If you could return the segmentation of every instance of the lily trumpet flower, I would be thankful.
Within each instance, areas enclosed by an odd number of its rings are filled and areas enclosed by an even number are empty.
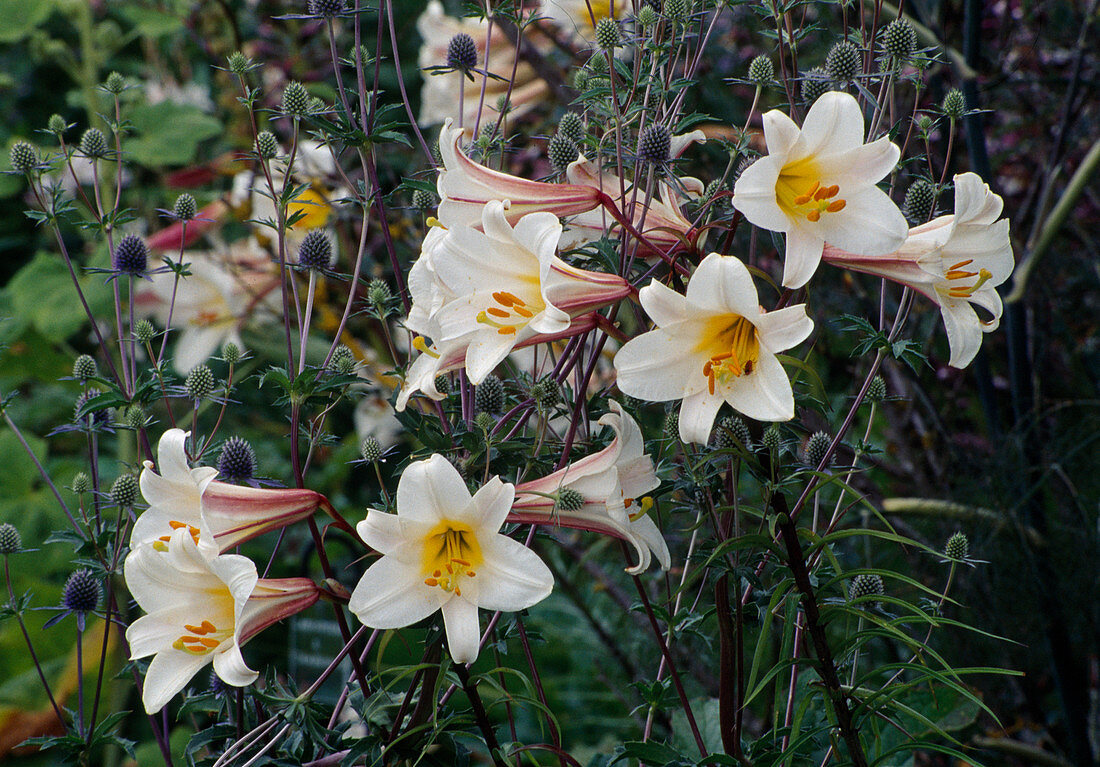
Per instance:
[[[734,186],[733,204],[753,225],[786,234],[783,286],[798,289],[809,281],[819,264],[825,242],[860,255],[889,253],[899,247],[906,237],[907,224],[899,209],[876,184],[896,166],[901,151],[885,137],[864,145],[864,120],[856,99],[844,92],[827,92],[811,106],[801,129],[786,115],[775,109],[762,116],[768,154],[744,170]]]
[[[636,575],[647,569],[654,554],[665,571],[671,566],[670,553],[657,525],[647,513],[653,501],[644,494],[660,486],[651,457],[645,453],[644,440],[637,424],[616,402],[610,401],[612,412],[601,417],[597,423],[611,428],[616,436],[606,448],[541,478],[518,485],[509,521],[523,523],[551,524],[603,533],[625,540],[634,547],[639,561],[626,571]]]
[[[533,551],[498,532],[511,509],[515,488],[494,476],[472,496],[458,472],[441,454],[409,465],[400,478],[397,491],[397,515],[371,509],[357,528],[361,539],[384,556],[369,567],[351,595],[348,608],[368,627],[383,629],[406,627],[441,609],[451,658],[457,663],[472,663],[478,655],[480,635],[477,609],[515,611],[529,608],[550,594],[554,580],[548,568]]]
[[[134,621],[126,631],[132,660],[154,655],[146,673],[142,697],[147,714],[157,713],[200,670],[212,661],[216,674],[229,685],[246,686],[256,680],[258,674],[247,666],[241,653],[241,645],[264,628],[316,603],[320,592],[309,579],[258,579],[255,564],[244,556],[230,555],[207,558],[186,529],[174,531],[163,551],[145,545],[132,550],[124,564],[125,583],[139,605],[147,614]]]
[[[158,445],[159,475],[152,462],[146,461],[139,482],[142,495],[151,506],[138,517],[131,534],[130,545],[135,549],[146,543],[163,552],[175,531],[185,528],[202,554],[211,557],[264,533],[281,528],[307,517],[319,508],[331,508],[324,495],[305,489],[259,489],[214,481],[218,471],[211,467],[189,468],[185,448],[188,432],[171,428],[163,434]]]
[[[905,285],[927,297],[940,306],[950,347],[949,365],[960,369],[970,364],[979,350],[983,335],[998,328],[1003,306],[996,288],[1008,279],[1014,267],[1008,219],[999,219],[1004,202],[974,172],[954,176],[955,198],[954,212],[909,230],[909,236],[896,252],[879,256],[860,256],[826,245],[823,259],[830,264],[887,278]],[[980,319],[973,305],[980,306],[992,316],[987,322]]]
[[[679,415],[680,440],[706,445],[715,417],[723,402],[749,417],[765,421],[786,421],[794,416],[793,392],[787,375],[775,354],[802,342],[814,328],[802,304],[766,313],[759,304],[758,294],[747,267],[736,258],[713,253],[704,259],[689,281],[685,297],[655,280],[639,292],[642,306],[658,327],[627,342],[614,357],[621,392],[648,401],[682,400]]]
[[[471,160],[458,146],[464,131],[453,126],[448,119],[438,140],[443,166],[438,175],[437,190],[441,199],[437,213],[438,220],[448,229],[463,226],[481,228],[484,205],[491,201],[510,201],[504,213],[509,223],[514,224],[531,212],[548,212],[560,217],[566,217],[594,209],[600,205],[599,189],[589,185],[537,182],[493,170]]]
[[[439,350],[451,351],[466,344],[465,366],[471,381],[478,384],[519,344],[537,335],[560,336],[570,330],[573,318],[619,300],[633,291],[628,282],[619,276],[574,268],[555,255],[563,227],[556,216],[547,212],[527,214],[513,227],[505,217],[506,203],[492,201],[483,206],[482,232],[468,227],[451,228],[443,237],[429,235],[409,282],[413,300],[408,327],[421,335],[413,344],[423,353],[429,353],[423,336],[432,337]]]

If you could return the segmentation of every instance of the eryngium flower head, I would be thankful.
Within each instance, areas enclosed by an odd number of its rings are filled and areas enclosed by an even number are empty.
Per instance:
[[[204,399],[210,395],[214,390],[215,386],[215,381],[214,376],[210,368],[204,364],[200,364],[191,370],[187,376],[185,382],[185,387],[189,398],[196,401]]]
[[[774,64],[768,56],[761,54],[754,58],[749,66],[748,73],[748,78],[753,84],[761,87],[771,84],[774,79]]]
[[[127,473],[119,476],[112,485],[110,492],[110,497],[113,504],[120,507],[127,508],[132,508],[138,496],[138,480],[134,475]]]
[[[893,59],[900,62],[906,61],[911,57],[917,46],[917,37],[916,32],[908,20],[904,18],[898,18],[891,22],[883,31],[882,44],[884,52]]]
[[[9,156],[12,169],[18,172],[25,174],[32,172],[37,166],[39,162],[37,152],[33,146],[27,142],[22,141],[14,143],[11,148]]]
[[[239,76],[244,74],[251,68],[251,61],[242,51],[234,51],[228,58],[228,68],[231,73]]]
[[[83,133],[80,143],[80,150],[86,157],[96,159],[104,157],[107,153],[107,142],[103,132],[96,128],[89,128]]]
[[[862,72],[862,57],[859,48],[852,42],[843,40],[833,46],[826,58],[825,69],[832,78],[838,82],[845,83],[852,81],[856,76]]]
[[[62,135],[67,129],[69,127],[67,122],[63,116],[59,114],[53,114],[48,120],[47,125],[47,129],[49,132],[58,136]]]
[[[574,512],[579,510],[583,507],[585,500],[583,494],[574,488],[564,487],[558,492],[555,504],[555,508],[565,512]]]
[[[309,112],[310,97],[304,86],[298,81],[292,81],[284,88],[282,103],[282,110],[284,114],[293,117],[301,117],[307,115]]]
[[[335,350],[329,364],[329,368],[336,373],[342,375],[350,375],[355,372],[356,362],[355,356],[350,348],[345,345],[340,345]]]
[[[20,534],[15,526],[10,523],[0,524],[0,555],[6,556],[11,554],[18,553],[22,548],[22,543]]]
[[[658,15],[652,6],[646,4],[639,9],[636,16],[637,21],[642,27],[647,30],[655,25],[659,19]]]
[[[411,201],[412,207],[418,210],[427,210],[435,207],[438,203],[438,199],[436,195],[429,191],[421,189],[415,189],[411,197]]]
[[[918,179],[907,190],[903,204],[902,211],[911,224],[917,225],[925,223],[929,220],[934,209],[936,196],[934,186],[929,182],[923,179]]]
[[[662,164],[668,160],[671,149],[671,132],[667,126],[660,124],[651,124],[642,130],[639,140],[638,158],[643,162],[654,164]]]
[[[375,278],[369,283],[367,293],[368,300],[372,303],[378,306],[383,306],[391,299],[392,293],[388,284],[381,278]]]
[[[622,36],[621,31],[617,23],[613,18],[606,17],[599,20],[595,26],[594,35],[597,46],[604,50],[612,50],[621,44],[622,40]]]
[[[176,218],[182,221],[189,221],[197,216],[197,204],[195,198],[191,194],[183,193],[177,198],[174,205],[173,213]]]
[[[126,88],[125,78],[117,71],[109,74],[103,85],[103,89],[116,96],[122,93]]]
[[[565,112],[559,121],[557,133],[567,138],[575,144],[579,144],[583,140],[585,132],[585,127],[582,119],[576,112]]]
[[[475,405],[478,412],[499,413],[504,409],[505,391],[503,383],[497,376],[489,373],[475,391]]]
[[[663,429],[664,434],[669,437],[676,437],[678,440],[679,432],[679,415],[677,410],[671,410],[666,414]]]
[[[751,449],[751,434],[744,420],[738,416],[729,416],[721,418],[714,434],[714,444],[717,449],[732,448],[735,444],[739,444],[747,449]]]
[[[228,364],[234,365],[241,361],[242,353],[238,345],[232,342],[226,342],[223,346],[221,352],[222,359]]]
[[[311,15],[321,16],[329,18],[339,15],[346,10],[345,0],[309,0],[308,8]]]
[[[98,607],[102,594],[101,584],[96,580],[90,570],[82,569],[71,574],[63,588],[62,605],[70,611],[81,613],[91,612]]]
[[[686,20],[690,9],[690,4],[689,0],[665,0],[664,5],[664,15],[672,21],[681,23]]]
[[[884,593],[884,585],[881,576],[877,574],[860,574],[854,578],[850,587],[849,596],[849,600],[853,601],[862,597],[881,595]]]
[[[966,111],[964,96],[959,89],[951,89],[945,96],[941,106],[941,110],[944,115],[953,120],[959,119]]]
[[[301,267],[314,270],[325,270],[330,266],[332,259],[332,243],[325,231],[318,229],[313,229],[308,232],[303,239],[298,252],[298,262]]]
[[[956,532],[947,540],[944,551],[946,557],[953,560],[964,560],[967,556],[969,552],[969,542],[967,536],[961,532]]]
[[[257,463],[255,451],[249,443],[241,437],[233,435],[224,443],[216,465],[219,476],[225,479],[236,481],[251,479],[255,475]]]
[[[816,432],[808,439],[804,448],[804,456],[806,464],[815,468],[821,464],[832,441],[830,435],[822,431]]]
[[[779,428],[774,423],[765,429],[761,437],[761,446],[770,453],[777,453],[781,446],[782,442],[782,436]]]
[[[144,344],[149,342],[156,336],[156,331],[152,322],[147,319],[142,319],[135,324],[133,333],[135,338],[139,343]]]
[[[557,404],[561,398],[561,387],[555,378],[548,374],[533,385],[531,391],[531,395],[536,405],[539,409],[546,410]]]
[[[547,153],[551,166],[557,171],[562,172],[579,157],[579,151],[575,143],[559,131],[548,142]]]
[[[264,159],[274,159],[278,154],[279,148],[277,138],[269,131],[262,131],[257,135],[256,144],[257,154]]]
[[[71,488],[74,494],[78,495],[82,495],[90,491],[91,485],[90,476],[86,473],[82,471],[76,474],[73,479]]]
[[[363,460],[369,462],[374,462],[380,460],[382,453],[382,448],[377,438],[372,435],[369,435],[362,440],[360,447],[360,453]]]
[[[818,66],[806,73],[801,86],[801,92],[804,103],[811,106],[819,98],[827,92],[833,90],[831,81],[827,72]]]
[[[469,34],[462,32],[453,36],[448,44],[446,65],[452,69],[466,72],[475,68],[477,64],[478,57],[476,43]]]
[[[83,392],[77,399],[74,406],[74,414],[73,418],[74,422],[82,426],[88,426],[92,427],[105,425],[107,423],[109,414],[107,409],[98,410],[81,418],[78,415],[87,402],[103,393],[99,389],[92,387]]]
[[[96,376],[98,371],[97,364],[92,356],[84,354],[75,359],[72,376],[80,381],[85,381]]]
[[[867,399],[875,403],[880,402],[886,398],[888,392],[885,380],[881,375],[876,375],[872,380],[869,385],[867,393]]]
[[[148,247],[142,238],[136,235],[130,234],[122,238],[117,244],[113,256],[113,267],[117,273],[139,276],[144,274],[148,265]]]

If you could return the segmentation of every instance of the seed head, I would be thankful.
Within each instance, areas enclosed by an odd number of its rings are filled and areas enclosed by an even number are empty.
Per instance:
[[[923,224],[929,220],[934,209],[936,197],[935,188],[930,182],[919,178],[909,188],[906,193],[902,208],[903,213],[912,224]]]
[[[375,436],[369,435],[363,439],[360,445],[360,453],[363,459],[368,462],[375,462],[379,460],[382,454],[382,449],[380,444]]]
[[[548,375],[542,378],[532,386],[531,393],[533,399],[538,409],[545,411],[555,406],[561,400],[561,388],[555,377]]]
[[[575,144],[579,145],[583,139],[585,134],[585,126],[582,118],[576,112],[565,112],[559,121],[558,126],[557,133],[567,138]]]
[[[52,114],[47,123],[47,130],[55,135],[60,136],[66,131],[69,126],[67,122],[63,116],[59,114]]]
[[[302,84],[297,81],[291,81],[285,88],[283,92],[282,105],[282,110],[285,115],[298,118],[308,115],[309,111],[310,95]]]
[[[255,451],[249,443],[239,436],[235,435],[226,440],[219,455],[216,466],[219,476],[231,481],[237,481],[250,479],[256,474],[257,462]]]
[[[356,368],[357,362],[354,354],[348,346],[344,345],[340,345],[334,351],[329,366],[331,370],[340,375],[350,375],[354,373]]]
[[[671,132],[667,126],[656,123],[650,125],[643,129],[640,135],[638,157],[643,162],[653,164],[662,164],[669,159],[671,147]]]
[[[135,338],[139,343],[144,344],[149,343],[155,337],[156,333],[155,327],[151,321],[147,319],[142,319],[135,324],[133,332]]]
[[[492,430],[495,425],[495,419],[491,413],[482,411],[475,416],[474,422],[476,427],[485,432]]]
[[[505,399],[505,391],[503,382],[496,375],[490,374],[475,389],[475,406],[478,411],[492,413],[499,413],[503,410]]]
[[[433,384],[437,392],[445,396],[449,394],[451,389],[450,380],[446,375],[441,374],[435,377]]]
[[[961,532],[956,532],[950,536],[945,545],[944,553],[947,558],[954,560],[965,560],[969,552],[969,542],[967,536]]]
[[[774,81],[774,65],[772,61],[768,56],[762,54],[755,57],[749,65],[748,74],[748,79],[755,85],[761,87],[769,85]]]
[[[781,433],[777,425],[771,424],[763,433],[761,437],[761,446],[770,453],[777,453],[781,446]]]
[[[91,485],[91,481],[89,475],[84,472],[78,472],[73,478],[71,488],[74,494],[79,496],[89,492]]]
[[[269,131],[262,131],[257,135],[256,146],[258,155],[262,158],[268,160],[273,159],[278,155],[279,149],[278,142],[274,134]]]
[[[677,410],[672,410],[666,413],[663,428],[663,433],[668,437],[678,439],[679,431],[679,415]]]
[[[125,235],[117,244],[113,256],[113,266],[116,272],[135,276],[142,276],[147,269],[149,252],[144,240],[135,234]]]
[[[135,403],[126,408],[124,422],[125,426],[130,429],[136,431],[145,426],[148,416],[143,406],[139,404]]]
[[[298,263],[301,267],[318,271],[328,269],[332,260],[332,243],[326,232],[320,229],[313,229],[308,232],[303,239],[298,252]]]
[[[224,361],[229,364],[234,365],[241,361],[242,355],[240,348],[234,343],[230,341],[225,343],[222,347],[221,352],[221,356]]]
[[[888,24],[883,32],[882,42],[883,50],[890,58],[897,62],[905,62],[910,59],[917,46],[917,37],[916,32],[909,21],[902,16]]]
[[[200,364],[192,369],[188,374],[185,380],[185,386],[188,397],[196,402],[208,397],[215,390],[215,378],[210,368],[205,364]]]
[[[127,473],[119,476],[112,485],[110,492],[110,497],[113,504],[123,508],[132,508],[138,496],[138,480],[134,475]]]
[[[887,387],[884,378],[880,375],[876,375],[872,380],[868,387],[867,398],[872,402],[880,402],[886,398],[887,394]]]
[[[80,141],[80,150],[87,158],[98,159],[104,157],[107,153],[107,142],[103,132],[96,128],[89,128],[83,134]]]
[[[555,509],[566,512],[574,512],[580,510],[583,506],[585,502],[584,496],[578,491],[572,488],[564,487],[557,492],[557,496],[555,502]]]
[[[436,207],[438,203],[438,199],[434,193],[423,189],[417,189],[413,191],[411,199],[412,207],[419,210],[428,210]]]
[[[173,213],[176,218],[182,221],[189,221],[195,218],[197,214],[197,203],[193,195],[185,193],[178,196],[173,207]]]
[[[368,286],[367,293],[368,300],[373,304],[377,306],[383,306],[390,301],[392,294],[388,284],[383,278],[376,278],[371,280]]]
[[[830,435],[823,431],[817,431],[807,441],[804,448],[804,459],[806,464],[815,468],[821,464],[832,441]]]
[[[18,553],[22,548],[22,543],[20,534],[15,526],[10,523],[0,524],[0,555],[6,556],[11,554]]]
[[[73,377],[81,381],[85,381],[96,376],[98,371],[97,364],[92,356],[84,354],[77,357],[73,366]]]
[[[606,17],[599,20],[595,26],[594,37],[597,45],[601,50],[611,51],[622,45],[622,34],[618,24],[615,20],[609,17]]]
[[[122,93],[126,88],[126,83],[124,77],[116,71],[109,74],[103,85],[103,89],[116,96]]]
[[[827,72],[819,67],[816,67],[807,72],[802,81],[801,91],[803,100],[807,105],[811,105],[822,95],[832,89],[832,83]]]
[[[738,416],[730,416],[721,418],[715,431],[714,441],[717,448],[731,448],[737,444],[741,445],[750,450],[752,445],[750,431],[742,418]]]
[[[650,29],[658,22],[659,16],[652,6],[646,4],[639,9],[636,15],[637,21],[643,29]]]
[[[91,612],[98,607],[102,594],[102,587],[92,574],[90,570],[82,569],[71,574],[63,588],[62,605],[70,611],[81,613]]]
[[[862,597],[881,595],[884,593],[884,585],[881,576],[877,574],[860,574],[854,578],[851,584],[849,592],[849,601],[854,601]],[[870,604],[877,605],[877,600]]]
[[[108,421],[109,414],[107,409],[97,410],[78,419],[78,414],[88,401],[98,396],[102,393],[99,389],[93,387],[88,389],[77,398],[74,408],[74,423],[84,427],[94,428],[100,426],[105,425]]]
[[[446,66],[452,69],[464,72],[468,72],[476,67],[478,60],[478,54],[476,44],[473,38],[468,33],[458,33],[452,37],[448,44]]]
[[[837,82],[846,83],[851,81],[862,72],[862,57],[859,49],[853,42],[842,40],[833,46],[826,58],[825,70]]]
[[[239,76],[244,75],[251,67],[251,61],[242,51],[235,51],[229,56],[227,61],[229,71],[233,74]]]
[[[962,117],[966,110],[965,101],[962,92],[958,89],[952,89],[945,95],[941,107],[941,112],[951,120],[956,120]]]
[[[310,0],[308,6],[310,15],[322,16],[328,18],[334,17],[346,11],[345,0]]]
[[[578,158],[579,150],[573,141],[559,132],[552,136],[547,147],[547,153],[551,166],[559,172],[564,172],[568,166]]]
[[[19,141],[12,145],[9,156],[12,169],[23,174],[28,174],[35,170],[39,162],[38,154],[34,146],[27,142],[23,141]]]
[[[690,0],[665,0],[664,5],[664,15],[673,22],[682,23],[686,21],[690,11]]]

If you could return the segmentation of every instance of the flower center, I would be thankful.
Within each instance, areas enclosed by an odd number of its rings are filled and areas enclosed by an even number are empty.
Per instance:
[[[628,517],[629,521],[634,522],[647,514],[653,506],[654,502],[652,496],[645,496],[639,499],[629,498],[624,498],[624,506],[628,511],[633,507],[637,507],[633,510],[628,512]]]
[[[479,313],[476,318],[478,322],[496,328],[498,333],[502,335],[513,335],[520,329],[526,326],[536,312],[522,299],[508,291],[497,291],[492,294],[494,303]],[[537,311],[541,311],[543,307],[539,307]]]
[[[817,168],[810,157],[784,166],[779,175],[776,186],[776,200],[782,210],[791,217],[804,217],[811,222],[818,222],[824,213],[836,213],[846,208],[846,200],[837,197],[840,191],[839,185],[823,185]]]
[[[231,630],[219,630],[210,620],[203,620],[199,625],[184,624],[183,628],[185,632],[171,645],[175,649],[195,655],[201,655],[210,653],[232,634]]]
[[[422,568],[426,576],[424,583],[461,596],[461,581],[463,577],[473,578],[476,574],[476,569],[484,560],[476,535],[468,525],[448,520],[444,520],[433,527],[423,541]]]
[[[708,379],[708,388],[710,395],[715,393],[716,381],[726,382],[731,379],[752,373],[759,359],[759,341],[756,327],[747,319],[739,315],[721,315],[710,320],[703,336],[703,342],[698,345],[696,350],[711,354],[702,369],[703,376]]]
[[[948,268],[945,275],[949,282],[947,293],[949,297],[967,299],[983,285],[992,278],[992,273],[983,267],[977,272],[970,271],[965,268],[972,263],[974,259],[966,259],[955,264]],[[959,284],[960,282],[974,277],[978,279],[971,285]]]
[[[173,532],[182,528],[186,528],[197,546],[198,545],[200,536],[200,531],[197,527],[175,520],[170,520],[169,525]],[[153,544],[153,548],[158,551],[163,552],[168,551],[168,543],[171,539],[171,534],[167,534],[159,537]]]

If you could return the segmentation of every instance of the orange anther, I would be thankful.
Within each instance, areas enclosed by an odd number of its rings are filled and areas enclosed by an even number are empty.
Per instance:
[[[513,308],[514,311],[521,316],[528,318],[533,317],[533,312],[521,305],[516,304]]]
[[[513,326],[505,326],[498,329],[498,334],[505,335],[510,335],[516,333],[516,328]]]
[[[974,261],[970,258],[959,262],[949,267],[949,271],[957,270],[970,264]]]
[[[490,307],[486,309],[487,313],[500,318],[506,318],[510,316],[508,312],[498,308],[494,307]]]
[[[833,213],[838,212],[846,207],[846,200],[841,199],[831,202],[826,208],[827,211]]]
[[[810,211],[806,214],[807,219],[812,222],[816,222],[819,221],[821,214],[819,210],[815,209]]]
[[[825,187],[818,189],[814,196],[814,201],[820,201],[830,196],[830,191],[831,187],[826,188]]]

